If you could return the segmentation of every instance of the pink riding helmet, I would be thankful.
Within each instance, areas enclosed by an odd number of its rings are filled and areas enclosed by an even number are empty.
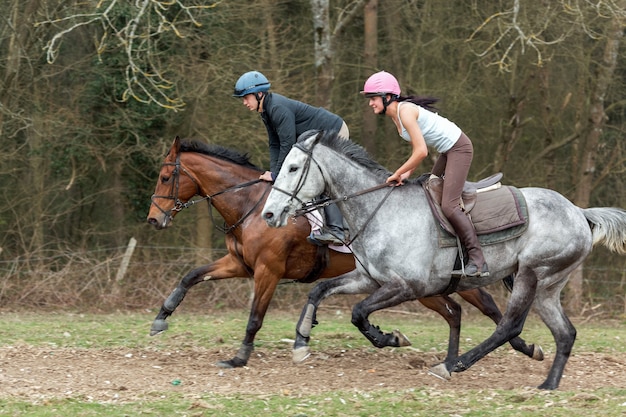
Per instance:
[[[365,82],[363,91],[360,92],[367,97],[388,94],[399,96],[401,92],[399,83],[393,75],[384,71],[380,71],[370,76]]]

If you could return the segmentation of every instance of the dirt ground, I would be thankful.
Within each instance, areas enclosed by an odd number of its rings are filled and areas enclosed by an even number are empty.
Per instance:
[[[266,350],[257,348],[247,367],[230,370],[220,369],[214,365],[219,360],[231,358],[235,352],[230,349],[187,349],[179,351],[141,350],[48,349],[23,346],[0,348],[0,398],[12,397],[35,402],[44,402],[50,399],[73,398],[103,402],[125,402],[158,397],[165,393],[175,391],[191,397],[213,393],[224,395],[248,394],[259,395],[283,395],[318,394],[337,390],[367,392],[378,390],[406,390],[413,387],[427,387],[444,390],[533,388],[543,382],[553,358],[549,354],[543,362],[534,361],[506,348],[500,348],[463,373],[453,374],[451,381],[443,381],[428,374],[428,367],[440,360],[435,355],[406,348],[376,350],[362,349],[314,352],[305,363],[292,365],[290,349]],[[592,390],[600,388],[626,386],[626,354],[604,354],[576,352],[570,359],[560,386],[561,390]]]

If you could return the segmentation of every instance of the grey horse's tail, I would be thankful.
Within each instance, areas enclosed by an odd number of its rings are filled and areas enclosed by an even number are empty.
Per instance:
[[[594,208],[582,209],[584,215],[592,227],[593,245],[602,244],[612,251],[621,254],[626,254],[626,210],[612,207],[604,207],[600,208]]]

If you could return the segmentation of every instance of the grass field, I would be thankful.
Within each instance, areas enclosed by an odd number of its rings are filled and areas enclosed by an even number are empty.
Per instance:
[[[78,366],[86,356],[93,358],[89,378],[98,379],[98,374],[116,366],[111,357],[146,354],[188,355],[192,353],[209,360],[190,364],[205,373],[221,376],[219,368],[212,366],[216,359],[226,359],[234,354],[239,346],[247,320],[245,311],[222,311],[198,314],[187,312],[170,317],[170,331],[156,337],[147,336],[155,312],[96,315],[73,313],[0,313],[0,382],[5,388],[0,395],[0,415],[17,416],[320,416],[589,416],[626,416],[626,382],[602,384],[603,375],[590,371],[589,387],[546,392],[527,387],[511,388],[434,385],[428,379],[424,385],[416,384],[412,378],[402,387],[386,385],[387,377],[376,368],[379,359],[405,361],[409,354],[440,354],[446,350],[448,328],[442,320],[431,314],[376,313],[371,320],[384,329],[400,328],[412,341],[412,348],[376,350],[350,324],[348,311],[325,309],[317,316],[321,324],[313,330],[311,349],[331,358],[326,362],[332,367],[343,367],[353,351],[368,359],[367,367],[380,374],[380,388],[372,389],[359,385],[362,380],[349,374],[345,386],[326,390],[316,386],[315,373],[310,380],[307,368],[297,368],[289,363],[291,345],[286,341],[292,337],[298,313],[270,310],[263,328],[257,337],[256,350],[259,354],[249,364],[250,371],[232,371],[222,380],[246,378],[251,385],[258,384],[258,393],[248,390],[205,389],[193,385],[191,373],[181,374],[180,381],[174,379],[165,381],[171,388],[158,390],[142,385],[132,386],[132,374],[120,394],[128,399],[105,398],[77,387],[56,391],[53,379],[66,384],[64,374],[45,365],[35,368],[35,361],[67,356],[63,373],[79,373],[80,369],[72,368],[72,361]],[[614,361],[612,369],[623,371],[615,377],[626,375],[626,320],[592,321],[577,320],[578,337],[574,351],[588,360],[597,357]],[[485,318],[470,314],[464,318],[461,351],[467,350],[490,334],[494,326]],[[525,339],[542,345],[548,355],[555,350],[550,333],[537,318],[531,315],[522,335]],[[269,378],[280,378],[284,368],[303,375],[310,392],[300,392],[294,384],[286,388],[274,389]],[[23,350],[33,354],[17,366],[15,360]],[[128,373],[142,373],[142,362],[134,362]],[[504,347],[491,354],[506,359],[509,349]],[[520,377],[511,363],[512,372],[503,377],[513,379]],[[27,375],[31,365],[42,375]],[[526,358],[516,358],[513,362],[528,363]],[[407,369],[407,375],[414,375],[415,371]],[[504,374],[509,369],[504,360]],[[258,367],[258,374],[250,374]]]

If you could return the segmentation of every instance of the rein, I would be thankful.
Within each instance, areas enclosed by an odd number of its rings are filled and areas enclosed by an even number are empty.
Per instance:
[[[296,210],[295,215],[296,217],[304,215],[311,212],[335,203],[348,200],[357,197],[388,187],[390,188],[389,190],[370,214],[363,226],[349,241],[345,243],[348,246],[353,243],[369,223],[390,195],[392,191],[396,188],[395,184],[384,183],[373,187],[362,190],[358,192],[334,199],[327,199],[314,203],[313,202],[307,203],[303,203],[303,208]]]
[[[215,221],[212,210],[209,210],[209,214],[212,222],[215,228],[219,230],[225,234],[229,234],[246,220],[260,205],[264,200],[264,198],[268,193],[271,188],[267,186],[261,197],[249,211],[245,214],[236,222],[232,225],[228,227],[218,226]],[[225,193],[231,191],[253,185],[259,182],[261,182],[264,180],[259,179],[240,184],[236,186],[230,187],[222,191],[206,197],[196,201],[201,201],[207,199],[210,205],[212,205],[212,199],[217,196]]]
[[[324,177],[324,172],[313,156],[313,148],[317,142],[317,140],[313,142],[310,149],[305,148],[301,143],[296,143],[293,147],[298,149],[307,155],[307,157],[303,171],[293,192],[289,192],[273,185],[272,188],[280,192],[289,196],[292,201],[295,200],[301,204],[304,208],[296,210],[295,216],[301,216],[317,209],[322,208],[334,203],[346,200],[388,187],[390,188],[383,198],[372,212],[365,222],[362,227],[349,241],[344,243],[348,246],[356,239],[367,226],[372,219],[389,196],[395,187],[395,184],[383,183],[367,189],[348,195],[332,200],[328,199],[315,203],[306,203],[299,199],[297,195],[303,186],[310,170],[311,162],[315,163]],[[325,180],[326,184],[329,181]]]

